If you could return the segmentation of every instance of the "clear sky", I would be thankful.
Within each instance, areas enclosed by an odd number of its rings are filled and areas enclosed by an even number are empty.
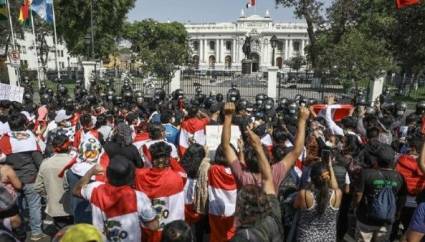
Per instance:
[[[255,8],[246,9],[247,0],[137,0],[135,8],[129,13],[128,17],[130,21],[139,20],[150,18],[163,22],[170,20],[171,21],[177,21],[185,23],[190,22],[194,23],[213,22],[229,22],[236,21],[240,15],[241,9],[244,9],[247,16],[255,13]],[[271,16],[274,21],[302,21],[294,18],[291,9],[286,9],[282,7],[276,8],[275,0],[257,0],[256,14],[264,16],[267,9],[269,11]]]

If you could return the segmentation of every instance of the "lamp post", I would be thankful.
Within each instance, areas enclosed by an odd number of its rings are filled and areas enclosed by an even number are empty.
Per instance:
[[[272,65],[274,68],[275,64],[275,49],[277,45],[278,40],[276,36],[277,35],[273,35],[270,40],[270,41],[272,48]]]
[[[91,56],[90,51],[91,38],[91,34],[87,34],[84,39],[85,39],[85,42],[87,50],[87,60],[89,60]]]
[[[91,0],[90,13],[90,27],[91,25],[90,29],[91,35],[90,37],[91,41],[91,52],[90,57],[93,58],[94,58],[94,34],[93,17],[93,10],[94,0]]]

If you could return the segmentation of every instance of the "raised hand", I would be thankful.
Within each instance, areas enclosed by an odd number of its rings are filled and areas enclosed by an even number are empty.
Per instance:
[[[224,111],[225,115],[233,115],[233,113],[235,113],[236,108],[234,103],[232,102],[227,102],[226,104],[225,102]]]

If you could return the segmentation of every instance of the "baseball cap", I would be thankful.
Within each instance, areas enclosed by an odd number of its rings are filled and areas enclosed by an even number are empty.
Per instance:
[[[71,115],[67,115],[65,110],[62,109],[60,110],[56,113],[55,122],[58,123],[59,123],[72,117]]]

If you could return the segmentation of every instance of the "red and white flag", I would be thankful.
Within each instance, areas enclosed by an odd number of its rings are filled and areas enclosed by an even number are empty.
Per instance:
[[[11,132],[4,135],[0,140],[0,151],[6,155],[10,155],[10,154],[23,152],[34,151],[40,151],[40,148],[38,144],[35,136],[31,131],[27,130],[25,131],[21,131]]]
[[[185,214],[184,181],[179,173],[169,168],[160,169],[156,168],[149,169],[145,168],[136,170],[135,189],[143,192],[148,196],[152,203],[153,208],[157,211],[160,225],[160,229],[169,223],[176,220],[185,220]],[[155,231],[150,230],[146,228],[143,228],[143,232],[145,241],[154,242],[160,242],[161,238],[162,229]]]
[[[234,216],[236,205],[237,191],[237,187],[235,179],[230,169],[230,168],[219,165],[212,165],[208,174],[208,192],[209,208],[210,238],[210,242],[222,242],[229,241],[233,236],[235,232],[234,221]]]
[[[192,142],[197,143],[201,145],[206,145],[205,127],[209,122],[209,118],[201,119],[195,118],[191,118],[182,122],[181,126],[181,130],[179,140],[179,152],[182,157]]]
[[[256,5],[256,0],[248,0],[247,5],[246,3],[246,8],[248,8],[252,7]]]
[[[396,5],[397,9],[401,9],[406,8],[410,6],[415,5],[420,3],[420,0],[396,0]]]

